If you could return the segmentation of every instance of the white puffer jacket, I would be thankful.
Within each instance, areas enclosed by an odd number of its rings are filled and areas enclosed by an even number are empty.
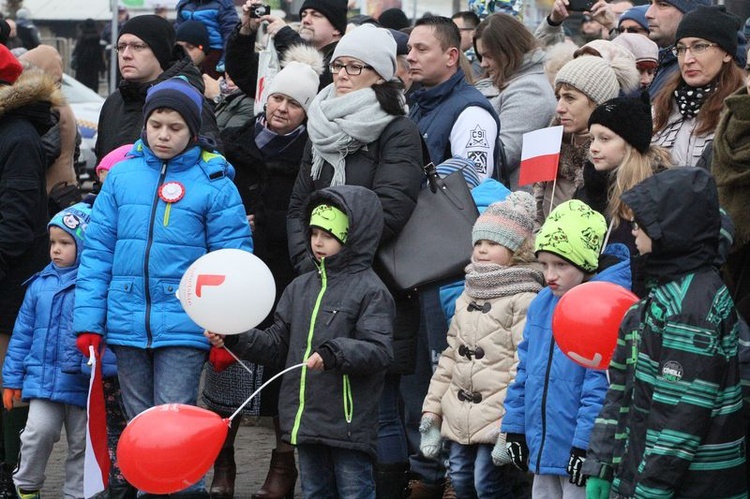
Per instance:
[[[442,353],[423,405],[423,412],[432,412],[442,417],[441,435],[445,438],[464,445],[479,444],[494,444],[499,433],[502,418],[505,411],[503,406],[508,385],[514,380],[518,363],[517,347],[522,340],[528,306],[537,293],[525,292],[486,300],[473,299],[464,291],[456,303],[456,312],[448,332],[448,348]],[[484,352],[477,359],[479,348]]]

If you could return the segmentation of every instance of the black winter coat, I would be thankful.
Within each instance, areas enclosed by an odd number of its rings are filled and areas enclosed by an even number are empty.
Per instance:
[[[324,260],[315,271],[308,272],[295,279],[286,289],[277,307],[273,326],[263,331],[255,329],[236,337],[227,337],[228,346],[240,356],[259,363],[272,364],[284,358],[287,368],[306,361],[314,350],[324,359],[325,371],[295,369],[284,375],[280,394],[279,413],[283,440],[295,445],[320,444],[366,452],[376,459],[377,445],[378,407],[386,370],[393,359],[392,331],[394,316],[394,303],[386,287],[371,268],[383,225],[383,218],[377,197],[370,190],[352,186],[341,186],[316,192],[304,212],[309,213],[311,207],[326,201],[343,208],[350,222],[347,242],[339,253]]]
[[[10,335],[24,296],[23,283],[34,273],[41,270],[49,261],[47,228],[48,212],[45,176],[47,163],[41,137],[51,126],[51,106],[63,102],[52,78],[35,69],[24,72],[13,86],[0,86],[0,189],[0,290],[0,334]]]
[[[381,202],[384,218],[384,226],[380,244],[394,238],[403,228],[409,219],[415,207],[422,179],[422,151],[419,133],[416,124],[406,117],[396,117],[383,131],[380,138],[346,157],[346,184],[366,187],[374,191]],[[298,273],[313,269],[313,262],[306,250],[307,221],[304,209],[312,193],[330,185],[334,170],[330,164],[324,164],[319,179],[313,180],[311,176],[312,144],[308,141],[289,205],[287,227],[291,259]],[[416,332],[418,325],[418,305],[412,296],[394,293],[397,299],[397,316],[394,334],[394,350],[395,360],[392,371],[401,374],[409,374],[413,371],[416,348]]]
[[[255,228],[253,232],[254,254],[267,264],[273,273],[276,285],[277,302],[285,288],[294,278],[296,274],[289,258],[286,224],[287,212],[292,191],[298,173],[303,152],[308,136],[306,131],[301,134],[285,149],[272,158],[266,158],[256,145],[255,136],[256,116],[240,127],[227,129],[221,133],[221,138],[226,146],[226,158],[235,168],[234,182],[240,193],[247,214],[255,214]]]
[[[134,83],[123,79],[120,83],[118,89],[109,96],[104,103],[99,118],[97,139],[95,149],[98,164],[107,153],[122,145],[133,143],[140,138],[144,126],[143,109],[148,89],[154,85],[170,78],[183,75],[202,95],[205,89],[202,78],[198,69],[180,46],[175,46],[175,54],[179,58],[154,81],[146,83]],[[218,151],[223,152],[223,148],[219,137],[219,132],[210,103],[204,97],[200,134],[214,140]]]

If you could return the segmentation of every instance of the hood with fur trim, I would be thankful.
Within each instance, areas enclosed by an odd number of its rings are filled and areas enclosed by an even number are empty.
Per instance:
[[[0,119],[12,114],[19,113],[29,118],[42,133],[51,125],[50,108],[54,106],[61,106],[65,104],[65,100],[61,91],[56,85],[54,78],[37,68],[29,68],[24,71],[12,86],[0,86]]]

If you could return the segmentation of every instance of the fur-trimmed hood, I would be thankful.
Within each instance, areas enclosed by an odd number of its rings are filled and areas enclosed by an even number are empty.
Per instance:
[[[0,119],[12,112],[16,111],[42,103],[49,103],[48,107],[65,105],[65,100],[61,90],[57,87],[53,77],[36,68],[27,68],[12,86],[0,86]]]

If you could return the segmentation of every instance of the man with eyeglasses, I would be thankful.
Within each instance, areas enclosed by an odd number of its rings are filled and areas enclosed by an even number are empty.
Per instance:
[[[483,71],[476,56],[473,44],[473,38],[480,20],[476,13],[469,11],[461,11],[454,14],[451,18],[458,28],[460,33],[461,39],[460,49],[466,56],[471,65],[475,77],[478,77]]]
[[[301,21],[299,33],[287,25],[284,19],[271,15],[254,16],[255,9],[262,4],[261,0],[247,0],[242,8],[243,12],[241,22],[227,42],[225,61],[227,72],[231,74],[236,85],[246,94],[254,97],[256,90],[258,67],[258,55],[255,49],[256,36],[261,24],[265,24],[265,32],[269,35],[280,58],[292,46],[306,44],[313,46],[324,55],[324,70],[320,77],[320,90],[333,82],[333,78],[329,68],[331,57],[340,38],[345,34],[347,25],[347,0],[305,0],[299,12]]]
[[[114,48],[117,52],[119,69],[123,80],[117,89],[108,96],[102,108],[99,118],[95,151],[98,163],[106,154],[122,145],[135,142],[140,136],[143,128],[143,118],[142,113],[147,90],[155,84],[173,77],[182,77],[203,94],[204,84],[200,72],[184,49],[176,43],[175,29],[170,22],[159,16],[151,14],[133,17],[124,24]],[[204,105],[202,112],[202,124],[200,133],[216,141],[217,147],[221,150],[218,128],[210,105]]]
[[[677,27],[685,14],[694,10],[700,5],[710,6],[712,2],[708,0],[652,0],[645,16],[648,22],[649,30],[649,36],[659,47],[659,64],[649,89],[649,93],[652,100],[670,77],[679,70],[677,58],[670,49],[674,44]]]

